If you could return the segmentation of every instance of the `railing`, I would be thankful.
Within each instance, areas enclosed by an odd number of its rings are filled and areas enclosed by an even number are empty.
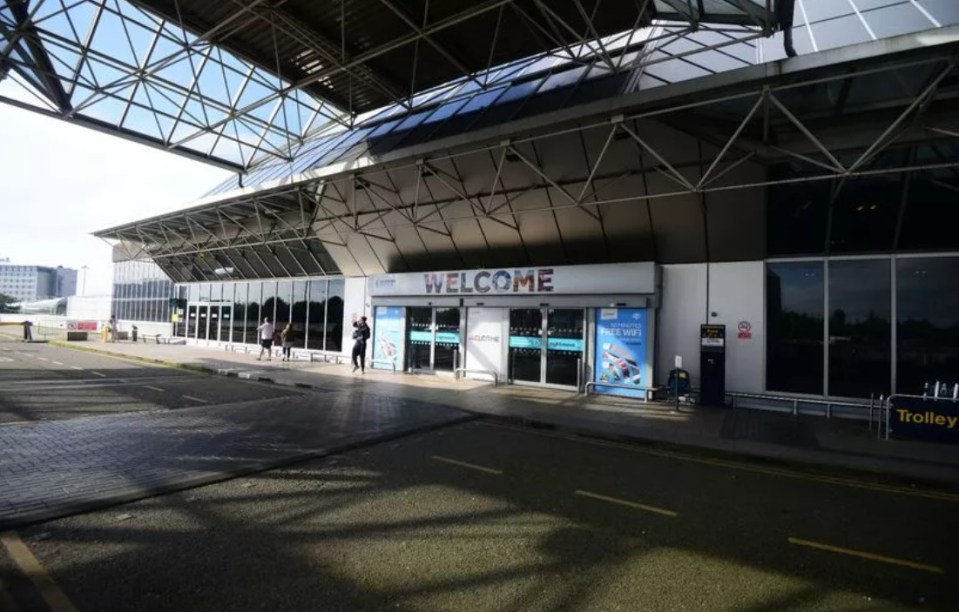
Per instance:
[[[823,399],[762,394],[741,393],[727,392],[726,396],[732,398],[732,407],[737,408],[737,400],[742,399],[752,399],[781,402],[791,404],[792,408],[792,414],[799,415],[799,404],[808,404],[825,406],[825,414],[826,418],[831,418],[834,407],[864,408],[872,410],[870,406],[873,400],[870,400],[870,403]]]
[[[589,396],[590,389],[598,386],[624,389],[644,392],[643,403],[647,403],[649,400],[652,394],[661,389],[661,387],[649,387],[630,385],[625,385],[612,383],[592,381],[588,381],[585,385],[585,394]]]
[[[493,384],[497,386],[499,379],[499,374],[493,370],[476,369],[460,368],[456,368],[454,371],[454,375],[457,380],[460,378],[460,374],[466,375],[467,374],[482,374],[491,376],[493,379]]]

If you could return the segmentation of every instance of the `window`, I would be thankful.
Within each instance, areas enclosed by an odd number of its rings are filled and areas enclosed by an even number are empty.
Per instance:
[[[232,341],[235,343],[244,343],[248,341],[245,336],[246,327],[247,295],[248,287],[247,283],[237,283],[235,287],[233,314],[233,324]]]
[[[902,178],[898,175],[891,175],[849,180],[842,187],[833,205],[830,250],[834,252],[889,252],[893,246],[895,228],[902,198]]]
[[[770,263],[767,267],[767,354],[766,387],[770,391],[823,394],[824,285],[823,261],[804,262]]]
[[[326,335],[325,346],[325,350],[340,352],[342,347],[342,341],[344,314],[345,281],[341,279],[329,280],[329,297],[327,303],[326,321],[325,328]]]
[[[959,381],[959,256],[954,257],[901,258],[896,261],[897,337],[897,393],[921,394],[924,383],[941,381],[953,384]]]
[[[328,293],[328,282],[324,280],[311,280],[309,284],[308,322],[307,329],[307,348],[317,350],[324,350],[324,331],[326,312],[326,305]]]
[[[829,261],[829,392],[830,396],[867,397],[871,394],[888,394],[891,369],[891,299],[890,261],[885,259]]]
[[[293,285],[293,291],[291,315],[291,321],[293,325],[294,333],[294,346],[297,348],[305,348],[306,344],[307,316],[308,305],[307,298],[308,285],[307,281],[295,281]]]

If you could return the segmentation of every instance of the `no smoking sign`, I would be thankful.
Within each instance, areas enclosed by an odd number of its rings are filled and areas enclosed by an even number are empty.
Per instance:
[[[746,321],[740,321],[738,324],[738,331],[737,338],[741,340],[748,340],[752,339],[751,326],[750,322]]]

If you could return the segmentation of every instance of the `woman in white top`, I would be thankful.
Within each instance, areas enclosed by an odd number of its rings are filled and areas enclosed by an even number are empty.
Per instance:
[[[267,361],[271,360],[271,353],[275,329],[267,316],[258,328],[261,348],[261,350],[256,360],[261,360],[265,350],[267,357]]]

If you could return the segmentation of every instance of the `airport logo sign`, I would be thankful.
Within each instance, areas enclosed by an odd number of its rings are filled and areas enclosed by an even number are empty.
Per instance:
[[[644,294],[655,294],[655,267],[653,263],[623,264],[541,267],[519,267],[416,273],[392,274],[372,277],[369,285],[371,296],[429,296],[465,295],[482,296],[507,295]]]

